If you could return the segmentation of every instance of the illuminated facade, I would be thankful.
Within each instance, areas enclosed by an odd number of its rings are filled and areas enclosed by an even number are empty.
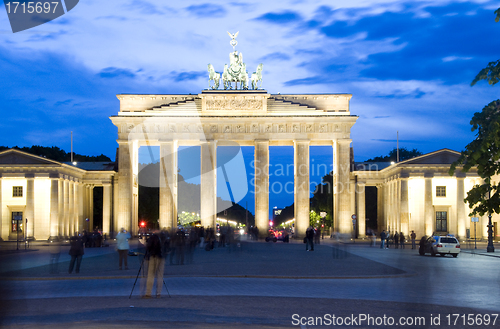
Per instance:
[[[80,164],[70,165],[29,154],[15,149],[0,152],[0,236],[2,240],[16,240],[19,234],[21,240],[25,238],[43,240],[69,236],[78,231],[93,229],[93,189],[97,186],[103,186],[103,233],[109,233],[111,228],[112,208],[112,184],[115,171],[105,167],[98,170],[87,170],[76,167]]]
[[[356,177],[358,194],[358,205],[365,205],[364,192],[364,186],[377,186],[377,224],[379,232],[383,229],[393,232],[403,232],[407,237],[413,229],[418,236],[447,233],[456,235],[461,238],[474,237],[487,239],[487,231],[488,215],[479,217],[479,222],[475,225],[471,223],[470,210],[467,203],[463,201],[472,187],[482,181],[473,167],[467,174],[458,170],[451,177],[448,172],[451,164],[458,159],[461,153],[451,150],[443,149],[391,165],[380,170],[376,164],[365,163],[351,174]],[[499,219],[498,215],[493,215],[494,235],[497,236],[497,223]],[[360,211],[358,206],[360,221],[364,221],[364,211]]]

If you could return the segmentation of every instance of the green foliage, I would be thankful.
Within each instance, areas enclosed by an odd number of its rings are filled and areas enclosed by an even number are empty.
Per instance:
[[[43,157],[60,162],[69,162],[71,159],[71,154],[55,146],[49,147],[35,145],[30,147],[21,147],[14,146],[13,148],[35,155]],[[79,162],[111,162],[110,158],[102,154],[98,156],[89,156],[73,153],[73,160]],[[0,152],[11,148],[8,147],[0,146]]]
[[[319,214],[313,210],[311,211],[310,212],[310,216],[309,225],[313,227],[320,227],[322,222],[322,219]]]
[[[199,213],[189,212],[184,212],[184,211],[179,214],[178,215],[178,223],[183,226],[191,226],[195,224],[197,222],[201,220]]]
[[[500,60],[498,60],[494,62],[490,62],[487,67],[482,69],[471,83],[471,86],[475,86],[474,85],[481,80],[487,80],[490,85],[494,85],[499,81],[500,75]]]
[[[480,71],[475,78],[471,83],[471,86],[473,86],[478,82],[481,80],[487,80],[490,85],[495,85],[498,81],[499,83],[500,75],[500,60],[496,60],[498,61],[490,62],[488,66]],[[500,8],[499,8],[494,12],[496,15],[495,21],[498,22],[500,21]]]
[[[315,190],[311,199],[311,209],[317,213],[324,212],[328,213],[325,219],[325,226],[330,227],[333,225],[333,177],[331,173],[322,178],[322,185],[317,185]]]
[[[467,145],[458,160],[451,165],[449,172],[452,176],[459,165],[463,165],[462,171],[467,172],[473,167],[477,167],[478,175],[485,180],[483,184],[474,186],[468,193],[465,201],[468,202],[473,214],[483,215],[490,212],[500,213],[500,204],[499,185],[492,182],[491,177],[500,173],[500,99],[492,102],[483,108],[482,112],[475,113],[471,121],[472,131],[477,131],[475,139]],[[487,195],[491,193],[490,197]]]
[[[461,152],[459,159],[450,166],[449,174],[453,175],[458,165],[463,165],[462,171],[467,172],[473,167],[477,167],[478,175],[484,180],[481,185],[477,184],[469,191],[464,201],[468,203],[473,215],[479,214],[481,217],[485,214],[500,213],[500,205],[499,184],[492,181],[492,176],[500,174],[500,99],[492,102],[483,108],[482,112],[476,112],[470,122],[472,126],[471,131],[477,131],[475,139],[467,145],[465,150]],[[472,86],[481,80],[488,80],[490,85],[494,85],[499,81],[500,75],[500,60],[494,62],[490,62],[486,68],[482,69],[471,83]],[[496,17],[495,22],[500,21],[500,8],[495,11]]]
[[[403,147],[404,148],[399,148],[399,161],[403,161],[406,160],[422,155],[423,153],[416,149],[408,150],[407,148]],[[393,161],[395,162],[397,161],[397,157],[398,149],[394,148],[395,149],[391,150],[387,156],[379,156],[372,159],[370,159],[364,162],[389,162]]]

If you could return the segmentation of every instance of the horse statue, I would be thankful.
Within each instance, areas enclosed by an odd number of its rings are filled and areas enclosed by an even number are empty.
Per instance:
[[[231,83],[235,81],[235,89],[238,89],[238,82],[241,82],[241,89],[248,89],[248,74],[246,71],[246,66],[243,62],[243,58],[241,52],[239,55],[237,51],[235,51],[229,54],[230,58],[230,65],[225,64],[224,69],[222,76],[224,87],[224,89],[232,89]]]
[[[216,72],[212,64],[208,64],[209,79],[208,82],[209,89],[218,89],[219,87],[221,75],[220,73]],[[214,85],[212,87],[210,81],[214,81]]]
[[[260,80],[260,87],[262,87],[262,73],[263,65],[264,64],[260,63],[257,68],[256,72],[252,73],[250,80],[251,80],[251,85],[253,90],[255,90],[259,88],[257,85]]]

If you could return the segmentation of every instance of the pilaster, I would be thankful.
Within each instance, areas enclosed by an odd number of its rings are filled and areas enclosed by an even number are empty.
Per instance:
[[[337,189],[338,201],[339,233],[347,234],[352,232],[352,225],[351,212],[352,212],[350,200],[350,191],[349,187],[350,177],[350,147],[351,139],[347,140],[343,139],[338,141],[338,178],[335,184]]]
[[[201,211],[201,220],[202,226],[215,228],[216,224],[217,208],[217,142],[212,140],[201,144]]]
[[[102,230],[103,234],[105,234],[109,235],[111,231],[111,196],[111,184],[107,183],[103,184],[103,225]]]
[[[464,198],[465,200],[464,185],[464,177],[457,176],[457,198],[456,202],[457,216],[457,234],[459,238],[466,238],[466,220],[465,205]]]
[[[50,221],[49,225],[50,235],[49,240],[55,240],[58,238],[59,232],[59,179],[58,175],[51,177],[50,202]]]
[[[294,143],[294,186],[295,192],[294,196],[295,200],[294,205],[295,209],[295,233],[298,238],[305,236],[306,230],[309,225],[310,211],[310,197],[309,174],[309,141],[296,141]]]
[[[133,178],[130,147],[134,144],[126,142],[119,142],[118,159],[118,174],[119,178],[118,185],[117,226],[119,228],[125,228],[131,232],[132,196],[132,180]],[[89,221],[91,219],[90,208],[88,214]],[[90,200],[86,201],[90,204]]]
[[[254,159],[255,177],[255,187],[254,185],[255,193],[255,224],[258,229],[259,227],[259,233],[263,235],[267,234],[267,230],[269,223],[269,140],[256,140],[255,143]]]
[[[35,219],[34,217],[35,213],[34,209],[35,205],[34,184],[34,174],[26,174],[25,176],[27,180],[26,203],[25,215],[23,221],[27,227],[25,227],[26,235],[27,238],[33,238],[34,236]],[[25,221],[28,220],[28,223]]]
[[[173,228],[177,226],[177,197],[178,193],[177,188],[178,184],[177,179],[177,141],[160,142],[160,180],[159,184],[160,188],[160,193],[159,197],[160,201],[159,216],[160,223],[160,228]]]
[[[366,196],[365,192],[366,186],[364,182],[359,182],[357,183],[358,187],[356,191],[357,196],[357,218],[358,226],[359,230],[358,235],[359,238],[364,238],[366,235],[366,217],[365,200]]]
[[[401,227],[400,231],[404,233],[406,237],[407,236],[409,235],[409,212],[408,191],[408,176],[405,176],[400,178],[400,196],[401,194],[400,203],[400,217]]]
[[[424,176],[425,185],[424,200],[424,225],[425,235],[430,236],[434,233],[434,209],[432,203],[433,196],[432,189],[432,182],[433,174],[427,172]]]

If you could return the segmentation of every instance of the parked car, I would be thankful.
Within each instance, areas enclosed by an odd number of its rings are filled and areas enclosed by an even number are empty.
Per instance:
[[[434,236],[428,237],[424,236],[420,241],[419,246],[419,254],[423,256],[425,253],[429,253],[433,256],[439,255],[443,256],[450,253],[453,257],[457,257],[460,252],[460,244],[458,240],[454,236],[450,235],[444,236]]]

